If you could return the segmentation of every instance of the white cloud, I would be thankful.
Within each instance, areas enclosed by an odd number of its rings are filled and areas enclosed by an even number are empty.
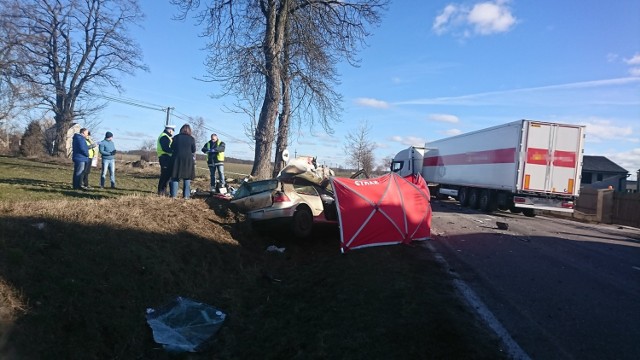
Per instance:
[[[454,4],[449,4],[443,9],[442,13],[435,18],[432,29],[439,35],[447,31],[447,25],[451,20],[452,16],[456,14],[460,10],[458,10],[457,6],[453,5]]]
[[[516,20],[511,13],[509,8],[502,3],[496,3],[484,2],[486,3],[475,4],[467,18],[470,24],[474,26],[476,33],[483,35],[487,35],[497,33],[506,32],[515,24]]]
[[[506,32],[512,29],[517,22],[516,18],[512,13],[508,5],[509,0],[497,0],[477,3],[470,7],[462,5],[450,4],[446,6],[438,16],[434,20],[432,27],[433,31],[439,35],[449,32],[453,32],[455,36],[464,37],[469,37],[475,35],[488,35]]]
[[[422,146],[426,143],[426,139],[419,137],[409,136],[405,137],[401,136],[392,136],[388,139],[391,141],[403,144],[403,145],[412,146]]]
[[[462,134],[462,131],[454,128],[455,129],[450,129],[443,132],[445,135],[449,136],[453,136],[457,135]]]
[[[369,98],[359,98],[354,102],[358,105],[369,107],[385,109],[389,107],[389,104],[385,101]]]
[[[615,86],[623,86],[633,84],[640,82],[640,77],[627,77],[621,78],[598,80],[562,84],[498,91],[494,91],[456,96],[419,99],[395,102],[394,105],[456,105],[460,106],[481,105],[485,105],[489,104],[494,105],[505,103],[513,104],[514,100],[510,99],[504,100],[507,95],[522,94],[527,94],[535,92],[543,93],[547,93],[552,90],[563,90],[594,89]],[[634,100],[633,105],[637,105],[638,101]],[[575,98],[570,100],[574,102]]]
[[[640,67],[633,67],[629,69],[629,74],[632,76],[636,77],[640,77]]]
[[[586,141],[599,143],[600,142],[610,140],[633,140],[629,137],[634,133],[630,126],[625,127],[615,126],[609,119],[592,118],[587,121],[582,123],[582,125],[586,125]]]
[[[624,62],[630,65],[640,65],[640,53],[636,53],[632,58],[628,59],[624,59]]]
[[[610,53],[606,55],[607,62],[612,63],[617,61],[619,57],[619,55],[614,53]]]
[[[430,114],[428,117],[429,120],[452,123],[457,123],[459,122],[459,118],[457,116],[448,114]]]
[[[637,178],[637,171],[640,170],[640,148],[635,148],[628,151],[604,154],[607,158],[619,165],[628,171],[631,175],[628,179],[632,180]]]

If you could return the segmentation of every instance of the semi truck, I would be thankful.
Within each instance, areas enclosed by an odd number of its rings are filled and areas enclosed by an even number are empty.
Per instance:
[[[566,212],[572,212],[575,201],[579,194],[585,134],[585,126],[529,120],[525,119],[426,143],[423,147],[412,146],[397,153],[392,161],[391,170],[405,176],[412,174],[421,174],[430,186],[431,193],[440,198],[453,197],[463,206],[490,212],[498,209],[533,217],[536,213],[536,209]]]

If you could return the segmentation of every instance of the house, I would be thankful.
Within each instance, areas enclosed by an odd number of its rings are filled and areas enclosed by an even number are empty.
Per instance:
[[[638,180],[627,180],[626,185],[626,192],[629,193],[640,193],[640,187],[639,189],[640,183]]]
[[[70,158],[72,154],[72,139],[74,134],[79,132],[82,126],[76,123],[72,123],[71,127],[68,130],[66,136],[66,146],[67,152],[66,157]],[[56,138],[56,132],[57,130],[55,125],[45,130],[45,139],[50,154],[53,154]]]
[[[581,178],[581,187],[589,187],[597,189],[605,189],[610,187],[619,192],[626,192],[627,186],[627,177],[630,175],[627,170],[618,165],[604,156],[598,156],[584,155]]]

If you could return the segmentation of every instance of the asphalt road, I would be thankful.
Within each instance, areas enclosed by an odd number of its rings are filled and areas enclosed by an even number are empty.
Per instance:
[[[520,347],[533,359],[640,359],[640,230],[616,225],[589,224],[544,216],[528,218],[518,214],[502,213],[487,214],[459,207],[454,201],[434,201],[432,228],[434,248],[446,261],[452,273],[459,277],[474,291]],[[496,221],[508,223],[508,230],[497,229]]]

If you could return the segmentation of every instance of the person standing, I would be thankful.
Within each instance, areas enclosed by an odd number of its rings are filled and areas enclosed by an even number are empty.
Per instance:
[[[91,136],[91,131],[87,131],[86,143],[88,147],[88,160],[84,170],[82,182],[84,188],[91,189],[89,185],[89,177],[95,156],[96,156],[98,144],[94,142]]]
[[[201,150],[202,152],[207,154],[207,162],[210,172],[210,192],[216,192],[216,181],[215,174],[217,169],[218,175],[218,179],[220,183],[220,187],[225,187],[224,166],[224,159],[225,143],[220,140],[216,134],[211,134],[211,140],[206,143]]]
[[[100,183],[100,187],[104,188],[105,184],[107,171],[110,171],[110,176],[111,188],[114,189],[116,188],[115,172],[115,157],[116,151],[115,146],[112,140],[113,136],[111,132],[107,131],[104,140],[100,142],[99,147],[99,152],[102,158],[102,171]]]
[[[171,168],[172,170],[172,151],[171,146],[173,134],[175,130],[175,125],[166,125],[164,130],[158,138],[156,148],[160,166],[161,167],[160,174],[160,178],[158,184],[158,195],[163,196],[167,194],[167,186],[171,178],[172,173]]]
[[[86,138],[88,135],[88,130],[85,128],[81,128],[79,132],[73,135],[72,142],[72,158],[74,166],[72,183],[73,189],[82,189],[82,179],[84,172],[85,166],[87,165],[89,154],[89,149],[87,145]]]
[[[172,173],[170,187],[170,194],[172,198],[176,198],[179,186],[179,181],[181,178],[184,182],[183,191],[183,196],[186,200],[190,198],[190,183],[195,177],[195,155],[196,149],[195,140],[192,136],[191,126],[185,123],[180,129],[179,134],[173,137],[171,144],[172,156]]]

